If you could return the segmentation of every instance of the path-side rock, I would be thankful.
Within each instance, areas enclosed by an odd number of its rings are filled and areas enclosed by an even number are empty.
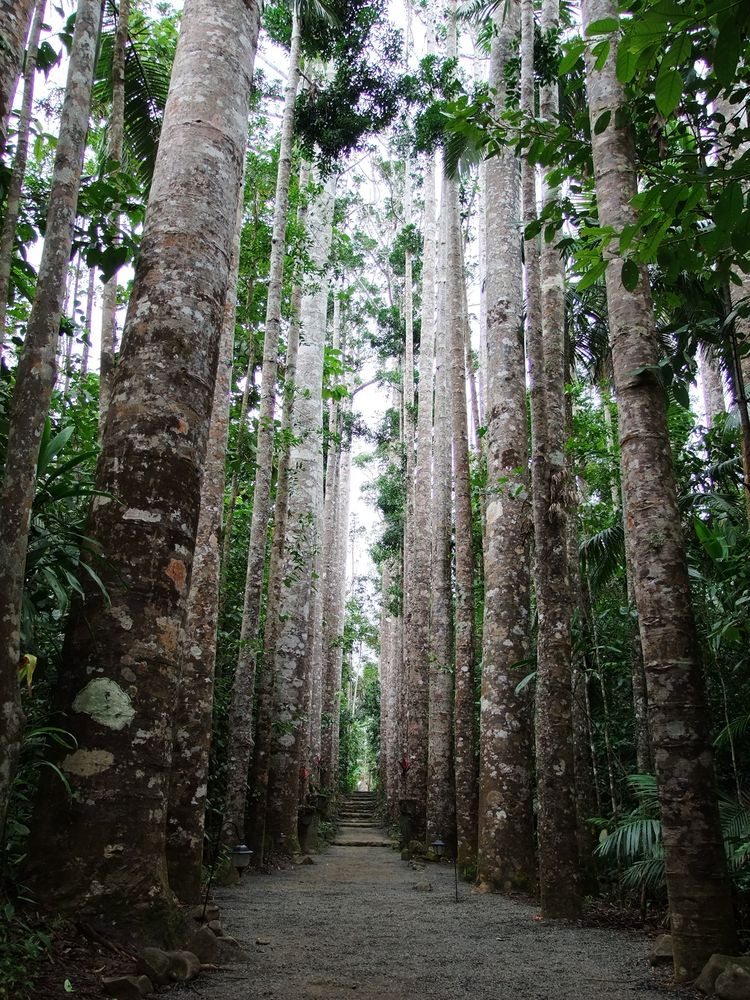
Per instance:
[[[224,933],[223,926],[219,920],[211,920],[207,925],[209,929],[213,932],[216,937],[224,937]]]
[[[190,915],[194,920],[203,922],[204,920],[208,922],[219,919],[220,913],[219,906],[214,904],[209,904],[205,906],[205,916],[204,913],[204,906],[200,904],[191,908]]]
[[[140,951],[137,956],[136,970],[139,975],[146,976],[156,985],[162,986],[170,983],[170,959],[168,953],[155,947],[148,947]]]
[[[750,1000],[750,972],[738,964],[732,963],[716,978],[715,989],[717,996],[724,1000]]]
[[[415,891],[422,892],[432,892],[432,884],[429,882],[418,882],[420,883],[415,883],[413,887]]]
[[[651,965],[655,965],[673,961],[673,947],[672,936],[669,934],[662,934],[657,937],[653,943],[650,954],[650,961]]]
[[[234,965],[247,960],[247,952],[242,949],[238,941],[231,937],[225,936],[217,939],[219,948],[218,965]]]
[[[209,926],[203,926],[193,934],[187,945],[187,951],[197,956],[202,965],[213,965],[217,964],[219,952],[219,948],[218,939]]]
[[[110,977],[103,979],[102,984],[105,994],[117,1000],[139,1000],[143,997],[154,992],[151,980],[145,975],[137,976],[124,976]]]
[[[735,957],[716,953],[709,959],[695,983],[696,988],[708,995],[714,994],[716,981],[721,974],[731,965],[736,965],[750,972],[750,957]]]
[[[170,962],[169,974],[171,981],[185,983],[191,981],[200,973],[201,964],[200,960],[196,955],[188,950],[167,952]]]

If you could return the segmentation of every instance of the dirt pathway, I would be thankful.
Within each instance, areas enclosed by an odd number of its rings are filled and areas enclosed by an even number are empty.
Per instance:
[[[654,984],[647,960],[647,941],[641,936],[621,931],[534,922],[535,908],[497,896],[472,894],[469,885],[459,885],[459,903],[454,900],[453,870],[447,865],[427,865],[424,871],[414,871],[396,852],[384,847],[332,846],[311,865],[271,875],[249,876],[236,887],[218,893],[226,930],[243,944],[243,958],[231,968],[199,978],[191,988],[171,994],[174,1000],[203,997],[209,1000],[293,1000],[355,998],[362,1000],[578,1000],[631,1000],[647,996],[656,1000],[679,995]],[[414,889],[430,883],[432,890]]]

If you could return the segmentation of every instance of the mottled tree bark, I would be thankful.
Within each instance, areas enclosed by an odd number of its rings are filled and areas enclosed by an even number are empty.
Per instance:
[[[119,0],[113,51],[112,72],[112,102],[107,149],[108,158],[117,169],[123,160],[125,112],[125,69],[130,11],[130,0]],[[112,394],[115,367],[117,295],[118,283],[116,271],[105,284],[103,293],[100,347],[100,435],[103,431]]]
[[[341,409],[337,401],[332,399],[329,406],[329,448],[326,471],[323,538],[324,564],[322,580],[323,599],[322,674],[320,773],[322,786],[332,791],[332,776],[335,771],[333,755],[334,713],[336,706],[336,696],[340,683],[340,676],[336,678],[336,608],[337,582],[339,574],[337,543],[337,526],[343,434],[343,425]],[[337,294],[334,299],[332,345],[335,350],[341,350],[341,300]]]
[[[698,359],[703,401],[706,419],[706,425],[709,429],[713,427],[717,416],[726,412],[726,406],[721,372],[710,349],[701,343],[698,352]]]
[[[441,210],[438,306],[436,321],[432,493],[429,519],[432,541],[429,618],[429,700],[426,823],[424,838],[428,846],[438,837],[448,844],[448,850],[454,855],[456,840],[456,804],[453,768],[453,701],[454,697],[451,571],[451,390],[449,379],[451,326],[455,318],[455,303],[449,303],[449,294],[456,291],[455,283],[448,290],[448,277],[450,272],[449,241],[455,235],[453,206],[457,198],[456,184],[443,177],[444,202]]]
[[[457,851],[457,863],[464,869],[476,862],[478,790],[477,786],[474,708],[474,558],[467,414],[466,323],[465,309],[466,291],[463,265],[462,238],[457,180],[444,180],[448,220],[447,301],[449,362],[447,376],[452,401],[450,434],[452,441],[455,559],[454,745]]]
[[[24,49],[36,0],[3,0],[0,4],[0,38],[3,42],[0,46],[0,159],[4,156],[8,132],[8,123],[14,100],[17,84],[23,61]]]
[[[332,176],[310,204],[308,222],[312,258],[318,272],[315,288],[304,293],[301,305],[301,325],[303,333],[297,358],[297,384],[304,389],[294,398],[292,424],[294,438],[289,459],[289,486],[283,581],[278,612],[280,622],[274,655],[274,730],[271,756],[267,816],[268,828],[274,840],[283,834],[288,848],[296,846],[300,748],[306,732],[308,706],[305,697],[305,677],[309,630],[312,623],[314,595],[312,573],[319,544],[317,512],[321,510],[323,501],[322,410],[323,360],[328,292],[324,272],[330,250],[336,178]]]
[[[96,565],[107,587],[109,601],[92,588],[70,620],[57,699],[65,728],[74,734],[78,748],[60,763],[79,794],[70,804],[57,778],[44,785],[43,807],[37,813],[32,861],[38,881],[60,905],[139,925],[156,938],[170,936],[173,897],[167,885],[165,854],[167,797],[172,753],[172,728],[180,661],[180,634],[190,582],[202,480],[247,134],[247,111],[259,23],[259,6],[242,0],[187,0],[115,383],[95,483],[105,493],[94,501],[87,531],[103,557]],[[50,850],[57,860],[52,872],[49,867]]]
[[[47,214],[46,233],[34,299],[27,326],[24,348],[17,368],[14,394],[10,409],[5,469],[0,506],[0,718],[3,722],[0,740],[0,828],[4,822],[8,798],[17,763],[23,727],[18,676],[22,601],[30,521],[40,443],[56,379],[56,352],[88,125],[95,58],[101,19],[101,7],[98,0],[82,0],[79,6],[62,111]]]
[[[516,686],[529,669],[518,665],[529,656],[529,547],[531,530],[527,466],[528,460],[523,329],[519,162],[508,148],[486,162],[487,293],[487,480],[484,625],[480,747],[478,865],[480,884],[486,889],[530,888],[535,882],[532,830],[532,769],[530,731],[530,706],[526,694],[516,695]],[[498,20],[492,48],[491,75],[498,108],[504,105],[503,68],[513,55],[519,24],[519,4],[513,0],[505,17]]]
[[[535,581],[538,620],[535,736],[538,804],[537,833],[538,844],[541,908],[543,917],[574,919],[580,915],[582,903],[578,878],[578,852],[572,719],[571,659],[572,655],[570,575],[568,561],[568,495],[565,450],[568,424],[565,403],[565,297],[563,265],[556,244],[544,241],[541,252],[541,339],[536,331],[528,337],[530,359],[532,418],[532,492],[536,548]],[[533,91],[534,23],[532,0],[523,0],[522,73]],[[554,124],[558,116],[558,80],[540,90],[540,115]],[[546,33],[557,31],[559,19],[558,0],[543,0],[541,28]],[[545,205],[556,201],[556,191],[544,189]]]
[[[273,716],[273,698],[274,686],[273,657],[280,625],[279,610],[284,563],[284,555],[288,507],[290,447],[288,443],[282,451],[278,463],[273,538],[269,560],[268,589],[262,670],[260,670],[256,734],[250,781],[254,796],[252,818],[251,842],[261,861],[266,847],[265,835]],[[291,318],[287,340],[286,367],[281,428],[286,442],[292,425],[292,409],[294,397],[299,336],[299,317],[302,294],[300,285],[296,285],[292,291]]]
[[[429,698],[429,617],[430,613],[431,537],[428,531],[415,531],[413,535],[412,578],[405,619],[403,688],[407,693],[398,715],[403,721],[403,744],[399,749],[399,756],[411,765],[400,783],[403,796],[417,800],[417,831],[424,835],[427,803],[427,754]],[[430,157],[426,165],[424,183],[422,302],[419,371],[419,398],[414,476],[414,519],[426,519],[431,503],[432,431],[433,411],[436,289],[437,243],[435,177],[434,157]]]
[[[96,269],[92,267],[88,273],[88,282],[86,304],[85,321],[84,342],[81,363],[81,377],[85,376],[88,372],[92,331],[93,310],[95,301],[96,277]]]
[[[285,247],[293,141],[294,107],[299,80],[299,65],[301,38],[299,17],[296,4],[282,124],[275,201],[264,342],[261,397],[258,423],[253,500],[239,656],[235,672],[229,721],[228,779],[225,817],[243,831],[248,772],[252,750],[252,726],[258,635],[271,498],[275,412]]]
[[[352,453],[351,446],[351,424],[347,419],[345,410],[339,475],[335,551],[334,564],[336,572],[332,585],[334,601],[333,610],[334,617],[332,630],[334,650],[333,665],[333,674],[335,681],[335,695],[333,709],[333,741],[332,745],[333,765],[333,787],[337,790],[339,783],[340,709],[340,697],[343,663],[343,639],[347,590],[347,575],[346,571],[348,544],[351,484]],[[401,657],[393,654],[397,660]]]
[[[737,946],[732,903],[716,799],[713,760],[705,698],[670,449],[663,389],[651,369],[659,357],[648,277],[644,268],[635,291],[627,291],[621,281],[622,260],[610,249],[606,278],[608,310],[619,415],[625,530],[631,541],[634,583],[648,689],[651,731],[660,799],[676,978],[693,979],[713,952],[733,953]],[[630,201],[637,191],[632,137],[617,113],[625,100],[615,69],[617,34],[611,36],[611,50],[603,69],[597,70],[590,52],[586,64],[599,218],[602,225],[619,232],[636,220]],[[617,15],[612,0],[583,0],[583,26]],[[606,111],[612,115],[609,124],[597,134],[594,125]]]
[[[30,127],[32,112],[38,49],[43,25],[46,0],[36,0],[29,37],[24,70],[24,87],[16,140],[16,148],[8,190],[0,240],[0,356],[5,342],[7,309],[16,229],[20,213],[22,188],[26,170]],[[0,16],[0,33],[2,30],[2,16]]]
[[[201,490],[200,508],[188,599],[180,640],[181,656],[178,696],[173,721],[173,750],[168,803],[166,853],[170,886],[183,903],[197,903],[201,893],[205,808],[209,770],[219,602],[220,542],[224,497],[225,469],[230,413],[233,354],[244,193],[241,188],[229,281],[223,319],[217,371]]]

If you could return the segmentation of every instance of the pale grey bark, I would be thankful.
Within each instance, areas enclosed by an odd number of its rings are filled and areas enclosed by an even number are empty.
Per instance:
[[[710,349],[701,343],[698,352],[698,361],[701,383],[702,395],[706,420],[706,425],[709,429],[713,427],[717,416],[726,412],[726,406],[721,372]]]
[[[447,439],[447,473],[450,485],[451,465],[454,505],[455,569],[455,642],[453,651],[453,751],[455,792],[456,860],[463,870],[476,862],[477,822],[477,784],[474,723],[474,562],[467,406],[467,336],[468,316],[458,180],[444,176],[443,180],[446,221],[446,274],[443,340],[439,356],[443,364],[443,379],[448,400],[444,415],[436,397],[436,411],[445,423],[442,433]],[[449,10],[447,52],[448,58],[458,58],[456,3],[452,0]],[[449,513],[447,548],[447,601],[446,616],[450,622],[452,599],[450,582],[450,517]],[[443,504],[437,499],[438,469],[436,454],[436,502],[433,507],[440,517]],[[449,484],[445,500],[450,512],[451,493]],[[439,567],[439,556],[436,552],[435,565]],[[440,537],[435,533],[439,553]],[[474,420],[478,423],[478,412],[476,408]]]
[[[563,264],[556,243],[543,240],[540,257],[541,272],[540,297],[541,335],[530,338],[529,353],[535,360],[531,369],[532,437],[532,484],[535,533],[535,585],[538,617],[535,737],[538,803],[537,830],[541,908],[544,918],[576,919],[580,914],[582,903],[578,875],[578,829],[576,812],[572,712],[572,599],[568,553],[568,500],[566,445],[568,423],[565,400],[565,293]],[[533,95],[534,63],[534,21],[532,0],[523,0],[522,77]],[[558,83],[556,79],[540,88],[540,116],[555,125],[558,120]],[[559,25],[559,0],[543,0],[541,26],[545,35],[556,35]],[[558,193],[544,185],[544,206],[554,205]],[[533,114],[533,100],[526,113]],[[527,241],[527,258],[532,243]]]
[[[656,330],[647,272],[642,268],[636,289],[628,292],[621,281],[622,259],[610,247],[606,275],[608,313],[619,417],[625,532],[629,540],[648,691],[652,741],[659,792],[676,978],[683,981],[695,977],[712,952],[731,954],[737,946],[732,902],[716,798],[713,762],[704,689],[676,491],[663,388],[652,372],[658,361]],[[618,34],[609,35],[611,46],[605,65],[597,71],[593,54],[587,52],[586,65],[599,221],[617,233],[637,220],[631,200],[638,190],[632,136],[619,112],[626,99],[615,69]],[[583,27],[618,16],[612,0],[583,0]],[[606,112],[610,114],[605,128],[594,127]]]
[[[24,50],[35,0],[3,0],[0,4],[0,72],[0,159],[4,155],[8,132],[8,123],[14,100],[19,75],[22,67]]]
[[[263,647],[262,669],[259,678],[256,735],[251,774],[251,785],[253,793],[252,825],[249,837],[261,865],[267,844],[266,827],[274,700],[274,656],[280,625],[279,609],[285,568],[284,563],[286,528],[288,517],[290,442],[294,399],[296,391],[297,361],[300,338],[301,285],[298,281],[292,288],[289,330],[288,329],[281,427],[283,445],[278,462],[273,535],[269,558],[268,591]],[[300,167],[299,182],[300,190],[306,190],[310,174],[310,166],[304,159]],[[307,205],[304,200],[298,209],[297,218],[299,226],[305,228],[307,216]]]
[[[522,664],[529,656],[529,548],[531,537],[523,332],[520,188],[519,161],[507,147],[486,163],[487,293],[487,480],[485,574],[485,596],[479,778],[479,880],[484,888],[502,890],[533,887],[535,879],[532,834],[532,767],[530,733],[530,707],[527,694],[516,695],[516,686],[529,669]],[[498,18],[492,49],[491,78],[499,108],[504,104],[503,68],[514,52],[519,26],[519,4],[512,0],[506,16]]]
[[[404,620],[404,666],[398,686],[398,715],[403,721],[398,757],[411,765],[399,778],[401,796],[415,798],[417,805],[417,828],[424,832],[426,818],[429,691],[429,629],[431,562],[432,557],[430,532],[417,530],[413,534],[413,550],[411,587]],[[414,518],[425,518],[431,504],[432,446],[436,295],[437,241],[435,178],[435,160],[431,155],[426,164],[424,183],[422,298],[417,437],[414,472]]]
[[[450,365],[449,340],[456,310],[455,303],[449,303],[449,297],[458,291],[456,281],[449,281],[451,263],[455,264],[455,208],[457,204],[456,185],[444,176],[441,221],[438,304],[436,324],[432,494],[429,519],[432,539],[432,553],[429,592],[429,706],[426,823],[424,838],[428,845],[438,838],[446,842],[451,853],[455,853],[456,831],[456,802],[453,769],[453,702],[454,696],[451,573],[451,428],[452,406],[449,369]]]
[[[201,487],[246,145],[248,105],[259,24],[258,4],[244,0],[186,0],[115,385],[105,425],[96,482],[102,492],[93,505],[87,532],[103,556],[96,566],[108,590],[108,601],[93,586],[71,617],[57,695],[66,729],[75,735],[78,748],[60,763],[79,793],[72,808],[57,777],[44,786],[32,853],[37,880],[60,905],[111,919],[115,913],[120,931],[130,921],[153,941],[173,934],[174,898],[168,886],[165,853],[167,801],[180,656],[180,633],[188,595],[199,513]],[[51,851],[56,859],[53,872],[47,862]]]
[[[332,583],[334,601],[332,634],[334,643],[333,674],[336,692],[333,705],[333,744],[332,748],[334,789],[338,789],[339,781],[340,706],[340,697],[343,663],[343,636],[345,621],[345,609],[347,593],[347,576],[346,572],[350,514],[352,457],[350,424],[345,420],[340,463],[336,525],[335,557],[334,562],[336,573]]]
[[[2,827],[19,753],[23,724],[18,678],[22,600],[30,521],[40,443],[56,379],[56,351],[88,126],[94,66],[102,12],[98,0],[80,0],[76,22],[51,185],[44,246],[23,350],[16,372],[15,388],[9,418],[6,461],[0,506],[0,716],[3,731],[0,758],[0,823]]]
[[[24,87],[16,140],[16,147],[6,201],[5,212],[0,239],[0,356],[5,342],[7,309],[16,229],[20,213],[22,188],[26,170],[30,127],[32,112],[38,49],[43,25],[46,0],[36,0],[29,36],[23,77]]]
[[[88,371],[91,342],[93,313],[95,298],[95,286],[96,268],[90,268],[88,274],[88,282],[86,304],[85,318],[84,341],[81,362],[81,375],[85,376]]]
[[[112,102],[107,149],[108,159],[117,167],[122,163],[124,143],[125,107],[125,69],[130,9],[130,0],[119,0],[113,52],[112,73]],[[105,284],[102,302],[100,353],[100,434],[103,430],[111,397],[115,369],[117,295],[118,283],[116,271]]]
[[[308,221],[312,260],[316,268],[315,287],[306,291],[301,302],[301,336],[297,362],[297,384],[304,389],[294,399],[292,425],[294,436],[289,463],[288,521],[286,528],[283,582],[278,612],[280,622],[274,657],[275,690],[274,695],[274,731],[271,757],[267,821],[272,836],[284,835],[289,849],[297,843],[297,809],[299,782],[300,745],[306,731],[308,705],[305,699],[306,656],[314,602],[313,575],[319,541],[316,532],[319,512],[323,504],[322,405],[323,360],[328,292],[324,272],[331,246],[333,207],[337,180],[334,174],[325,183],[310,205]]]
[[[295,3],[291,49],[283,115],[275,200],[263,357],[261,396],[258,423],[253,500],[239,656],[235,672],[229,721],[228,781],[226,803],[226,819],[243,831],[248,771],[253,745],[252,728],[258,634],[271,498],[274,433],[284,260],[293,141],[294,107],[299,80],[301,33],[298,8]]]
[[[204,854],[205,809],[208,785],[219,603],[220,543],[224,499],[225,469],[230,413],[235,324],[244,198],[244,184],[241,189],[228,287],[223,318],[217,371],[201,490],[200,509],[188,598],[180,639],[181,663],[177,701],[173,722],[173,751],[169,790],[166,853],[170,885],[182,903],[197,903],[200,897]]]

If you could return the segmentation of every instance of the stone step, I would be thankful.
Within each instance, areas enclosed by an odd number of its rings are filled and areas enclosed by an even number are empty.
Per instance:
[[[333,846],[356,847],[380,847],[391,848],[391,842],[383,840],[367,840],[363,839],[341,840],[336,839],[332,842]]]

